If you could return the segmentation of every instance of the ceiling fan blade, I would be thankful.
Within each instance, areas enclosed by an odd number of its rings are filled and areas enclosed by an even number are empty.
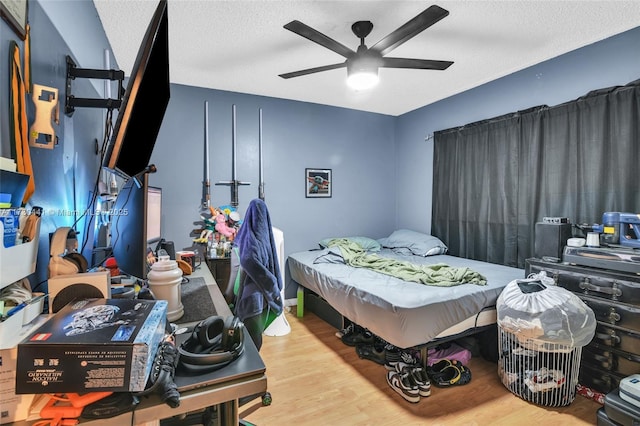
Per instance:
[[[346,67],[346,60],[345,62],[337,64],[328,65],[324,66],[311,68],[303,70],[288,73],[280,74],[279,76],[285,79],[306,75],[319,72],[326,71],[339,68]]]
[[[295,20],[283,26],[284,28],[293,32],[328,49],[333,51],[346,58],[348,58],[355,54],[353,50],[314,29],[299,21]]]
[[[378,52],[383,56],[403,43],[439,21],[448,15],[448,11],[436,5],[432,5],[421,13],[372,46],[370,49]]]
[[[382,62],[381,67],[392,68],[403,68],[420,69],[443,70],[447,69],[454,62],[447,61],[415,59],[403,58],[382,58]]]

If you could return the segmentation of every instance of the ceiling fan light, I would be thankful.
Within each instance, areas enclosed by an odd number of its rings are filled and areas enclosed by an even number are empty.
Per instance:
[[[359,70],[348,71],[347,84],[348,86],[357,91],[361,91],[370,89],[378,84],[379,80],[377,69],[363,70],[361,69]]]

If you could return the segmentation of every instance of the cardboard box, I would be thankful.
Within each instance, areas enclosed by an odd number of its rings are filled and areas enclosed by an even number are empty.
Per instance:
[[[26,335],[30,333],[46,321],[46,315],[41,315],[28,324],[18,329],[14,328],[13,336],[7,338],[4,342],[8,346],[0,349],[0,424],[2,424],[26,420],[28,417],[32,403],[36,395],[30,394],[17,395],[15,392],[16,372],[17,354],[17,345]]]
[[[167,301],[161,300],[115,299],[88,299],[68,304],[19,344],[16,377],[16,394],[65,393],[79,393],[103,391],[122,392],[138,392],[144,390],[156,351],[165,334]]]
[[[17,395],[15,392],[16,365],[17,355],[17,348],[13,348],[0,350],[0,423],[7,423],[25,420],[28,416],[30,407],[35,395],[31,394]]]

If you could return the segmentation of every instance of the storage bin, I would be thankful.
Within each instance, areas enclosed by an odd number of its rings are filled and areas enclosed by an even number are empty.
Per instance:
[[[40,297],[44,295],[44,293],[32,293],[35,301],[5,320],[0,322],[0,349],[4,349],[12,346],[7,342],[13,341],[16,335],[21,335],[23,329],[28,329],[32,322],[43,313],[44,302],[44,298]]]
[[[569,405],[575,398],[580,370],[582,347],[588,344],[594,336],[596,323],[593,311],[576,296],[567,290],[553,285],[553,281],[543,273],[522,280],[514,280],[506,286],[497,301],[499,358],[498,363],[498,373],[503,384],[514,394],[527,401],[544,406],[556,407]]]
[[[37,229],[35,233],[36,237],[28,243],[20,244],[6,247],[0,242],[0,289],[5,287],[35,272],[37,257],[39,230],[40,232],[40,221],[38,220]],[[0,169],[0,192],[11,195],[10,207],[15,211],[19,209],[23,199],[29,180],[29,176],[24,174]],[[4,241],[5,233],[4,224],[0,220],[0,241]]]
[[[36,268],[40,228],[40,221],[38,221],[36,232],[36,237],[31,241],[27,243],[18,244],[11,247],[5,247],[0,243],[0,289],[5,287],[34,273]],[[4,227],[2,222],[0,222],[0,236],[4,236]]]

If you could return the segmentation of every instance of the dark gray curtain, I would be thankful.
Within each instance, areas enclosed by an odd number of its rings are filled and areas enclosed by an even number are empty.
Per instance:
[[[535,223],[547,216],[568,217],[572,223],[599,223],[605,211],[640,212],[640,80],[625,86],[594,91],[579,99],[553,107],[541,106],[453,129],[444,130],[434,133],[434,175],[432,233],[447,243],[451,255],[523,268],[526,259],[533,256]]]

